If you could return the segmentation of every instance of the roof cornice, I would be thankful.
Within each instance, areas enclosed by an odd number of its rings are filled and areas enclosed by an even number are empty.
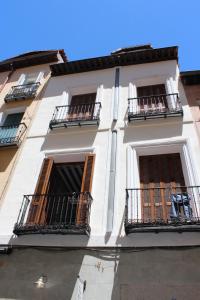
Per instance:
[[[194,70],[192,71],[185,71],[180,73],[181,77],[181,79],[184,85],[193,85],[200,84],[200,70]]]
[[[67,60],[64,50],[63,49],[61,50],[37,51],[33,52],[32,52],[14,57],[0,62],[0,72],[4,72],[14,70],[12,69],[17,69],[38,65],[43,64],[47,64],[53,63],[58,61],[58,53],[60,54],[64,62],[68,61]]]
[[[80,60],[73,61],[64,63],[55,64],[50,66],[52,74],[52,76],[58,76],[77,73],[86,72],[105,69],[111,68],[119,66],[124,66],[155,62],[171,60],[178,60],[178,46],[169,47],[154,49],[148,49],[137,51],[131,51],[126,53],[116,54],[111,54],[113,55],[99,57]]]

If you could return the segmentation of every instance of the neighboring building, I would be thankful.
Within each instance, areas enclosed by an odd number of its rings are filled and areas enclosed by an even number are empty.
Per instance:
[[[181,77],[184,87],[188,102],[192,112],[194,123],[195,121],[195,126],[200,140],[200,70],[196,70],[198,71],[191,71],[181,72]]]
[[[3,194],[10,180],[11,173],[16,163],[19,152],[19,148],[25,137],[38,103],[42,96],[42,93],[47,82],[50,76],[50,71],[49,64],[52,63],[67,61],[63,50],[51,50],[49,51],[39,51],[31,52],[8,59],[0,62],[0,200],[0,205],[1,207]]]
[[[33,120],[4,199],[0,212],[0,240],[2,252],[11,251],[10,255],[0,257],[0,297],[4,299],[60,299],[87,300],[110,299],[114,300],[155,299],[200,299],[199,284],[200,243],[199,239],[200,221],[200,171],[199,140],[181,80],[178,65],[178,47],[170,47],[155,49],[148,45],[133,47],[120,49],[107,56],[55,64],[50,66],[52,75]]]

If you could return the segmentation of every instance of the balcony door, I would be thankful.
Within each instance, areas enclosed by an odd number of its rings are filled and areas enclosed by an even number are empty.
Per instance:
[[[138,101],[138,105],[141,113],[142,112],[150,112],[148,113],[155,112],[164,112],[168,107],[166,95],[165,85],[164,84],[161,84],[157,85],[153,85],[138,87],[137,89]]]
[[[80,120],[84,119],[85,120],[89,120],[93,119],[93,116],[95,107],[96,93],[91,93],[87,94],[84,94],[72,96],[71,102],[70,104],[69,111],[68,115],[70,120]]]
[[[176,193],[185,192],[184,188],[185,184],[182,168],[181,161],[179,153],[172,154],[165,154],[159,155],[141,156],[139,157],[140,179],[141,195],[142,217],[143,221],[147,221],[151,220],[154,221],[160,219],[165,221],[170,218],[170,208],[171,206],[170,197],[172,193]]]
[[[93,154],[87,154],[85,161],[71,163],[54,163],[52,158],[45,159],[42,167],[36,188],[30,208],[27,223],[32,224],[52,225],[70,223],[71,225],[75,225],[84,223],[87,215],[87,196],[91,191],[93,174],[95,155]]]
[[[11,114],[7,115],[2,127],[0,129],[0,143],[11,143],[15,141],[16,139],[18,128],[24,114],[25,113],[13,113],[15,114]]]

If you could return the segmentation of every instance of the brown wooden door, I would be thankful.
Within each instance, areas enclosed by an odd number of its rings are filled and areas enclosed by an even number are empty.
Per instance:
[[[30,205],[30,208],[27,220],[27,223],[32,224],[44,224],[46,219],[45,210],[45,209],[47,202],[47,195],[49,187],[51,171],[53,166],[53,159],[51,158],[48,158],[44,159],[43,163],[38,180],[36,187],[35,192],[33,196],[32,201]]]
[[[139,158],[140,174],[141,197],[142,213],[142,219],[145,221],[160,219],[166,221],[169,217],[171,203],[170,198],[171,193],[181,192],[182,190],[181,186],[185,186],[185,183],[182,168],[181,161],[179,153],[173,154],[154,155],[148,156],[142,156]]]
[[[76,95],[72,97],[70,106],[69,111],[69,118],[73,120],[78,119],[91,119],[93,115],[94,111],[95,102],[96,98],[96,93],[92,93],[88,94]]]
[[[84,170],[83,174],[81,190],[81,194],[77,208],[77,224],[81,224],[85,223],[87,215],[88,204],[87,199],[88,199],[88,195],[83,193],[91,192],[92,188],[92,184],[94,168],[95,158],[95,154],[87,154],[86,157],[84,166]]]
[[[158,85],[153,85],[138,87],[137,90],[137,94],[140,99],[138,105],[139,105],[141,110],[153,110],[151,111],[157,110],[164,111],[168,106],[167,102],[165,85],[164,84],[160,84]],[[145,97],[148,96],[150,97]]]

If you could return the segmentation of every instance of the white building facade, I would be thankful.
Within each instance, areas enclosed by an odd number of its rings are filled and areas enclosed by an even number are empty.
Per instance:
[[[8,258],[4,256],[3,261],[10,262],[10,271],[16,268],[16,278],[12,278],[15,292],[3,288],[1,298],[6,299],[55,299],[122,299],[197,299],[199,293],[197,288],[199,271],[196,265],[199,260],[200,167],[199,142],[191,114],[179,75],[177,47],[154,49],[149,45],[138,47],[126,48],[114,52],[109,56],[51,65],[52,75],[29,132],[0,212],[0,243],[6,248],[14,250]],[[4,287],[9,271],[5,269]]]

